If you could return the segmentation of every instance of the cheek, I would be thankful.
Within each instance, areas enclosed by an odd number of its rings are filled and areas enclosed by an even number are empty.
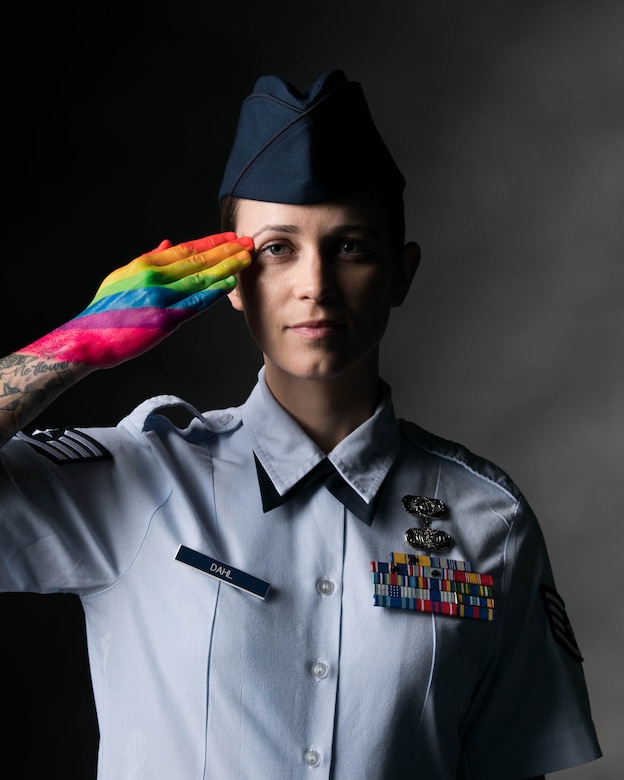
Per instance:
[[[268,272],[260,267],[252,268],[251,266],[241,274],[239,281],[239,289],[244,311],[249,322],[261,323],[269,318],[279,310],[284,294],[284,279]]]
[[[377,337],[382,335],[385,330],[391,312],[393,295],[391,282],[387,275],[379,273],[373,275],[358,289],[352,289],[349,300],[351,309],[357,319],[359,332],[366,337]]]
[[[238,276],[238,289],[241,300],[245,309],[253,305],[254,300],[257,298],[257,291],[259,284],[260,271],[254,261],[252,264],[242,271]]]
[[[357,278],[346,279],[343,289],[348,297],[350,297],[355,304],[371,306],[378,305],[390,299],[391,295],[392,281],[386,269],[377,267],[369,268]]]

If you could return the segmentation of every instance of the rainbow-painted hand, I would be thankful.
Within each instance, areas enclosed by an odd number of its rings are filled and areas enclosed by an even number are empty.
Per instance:
[[[164,339],[183,323],[203,311],[234,288],[236,284],[235,275],[251,262],[252,239],[227,232],[175,245],[166,239],[154,250],[143,255],[107,276],[89,305],[82,313],[62,326],[20,351],[45,358],[86,364],[95,368],[111,367],[144,353]]]

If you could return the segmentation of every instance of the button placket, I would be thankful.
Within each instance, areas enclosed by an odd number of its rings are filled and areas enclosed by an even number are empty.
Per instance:
[[[310,664],[309,669],[311,675],[315,680],[317,684],[327,680],[330,676],[330,664],[322,657],[318,657],[315,661]],[[328,599],[336,592],[336,586],[327,574],[316,580],[316,590],[322,600]],[[317,769],[321,766],[322,760],[321,751],[313,744],[303,752],[303,757],[304,763],[311,769]],[[325,690],[330,695],[331,688]]]
[[[329,666],[322,658],[318,658],[311,666],[311,672],[317,681],[325,679],[329,673]],[[334,593],[335,588],[334,584],[329,577],[325,575],[317,581],[316,587],[319,594],[324,598],[328,597]]]
[[[316,516],[318,523],[317,532],[321,532],[326,544],[319,548],[315,561],[316,575],[309,584],[308,597],[317,602],[313,608],[314,620],[310,625],[308,651],[313,651],[307,658],[304,669],[309,681],[307,686],[308,714],[307,740],[303,743],[301,755],[306,766],[321,778],[326,778],[331,764],[323,760],[323,755],[331,755],[337,700],[337,670],[340,653],[341,591],[345,521],[346,512],[341,505],[342,522],[337,522],[335,500],[328,491],[319,494],[319,505]]]

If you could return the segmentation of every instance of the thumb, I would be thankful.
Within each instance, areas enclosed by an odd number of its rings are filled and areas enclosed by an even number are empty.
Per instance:
[[[156,248],[144,254],[150,255],[158,253],[173,246],[172,242],[167,239],[163,239]]]

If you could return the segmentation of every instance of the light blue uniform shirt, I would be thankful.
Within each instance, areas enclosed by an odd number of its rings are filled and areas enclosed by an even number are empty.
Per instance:
[[[79,455],[60,465],[26,440],[15,439],[4,448],[0,464],[2,590],[78,593],[85,610],[91,670],[100,730],[99,777],[104,780],[296,780],[521,779],[588,761],[600,755],[590,714],[581,664],[556,639],[537,588],[553,583],[542,535],[530,509],[509,478],[493,465],[394,416],[389,392],[373,416],[328,454],[337,470],[367,503],[381,491],[378,509],[370,526],[355,517],[321,483],[309,486],[274,510],[263,512],[254,453],[282,495],[325,456],[270,395],[262,374],[244,406],[195,416],[183,431],[157,411],[179,401],[167,396],[143,403],[116,428],[84,430],[113,459],[89,460]],[[370,561],[387,561],[391,552],[410,552],[403,534],[419,522],[401,506],[405,494],[441,498],[449,508],[449,519],[433,523],[456,540],[447,557],[471,562],[475,571],[493,575],[497,612],[493,622],[373,606]],[[271,584],[265,601],[175,559],[180,544]]]

